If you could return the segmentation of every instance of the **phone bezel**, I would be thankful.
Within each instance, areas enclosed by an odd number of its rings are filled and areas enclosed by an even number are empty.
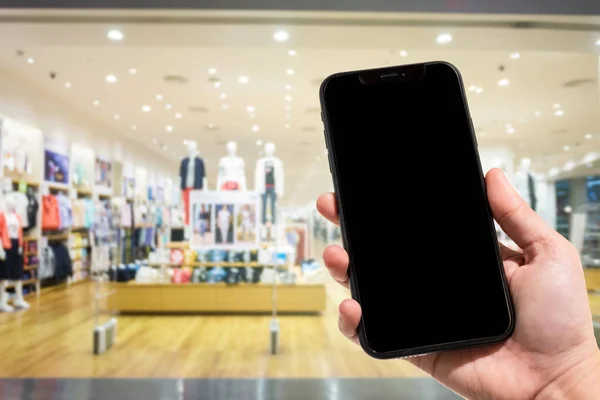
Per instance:
[[[339,190],[338,167],[334,148],[330,145],[332,132],[331,132],[326,103],[326,88],[329,82],[339,77],[350,75],[357,75],[363,84],[376,84],[405,79],[420,79],[425,75],[428,65],[442,64],[451,68],[454,72],[458,80],[465,111],[470,122],[471,139],[480,176],[482,194],[486,200],[486,204],[489,226],[496,244],[495,250],[509,316],[509,324],[505,332],[499,335],[455,342],[437,344],[420,347],[382,352],[375,351],[369,344],[365,332],[364,321],[362,317],[357,331],[360,345],[369,356],[379,359],[405,358],[432,353],[491,344],[502,342],[512,335],[515,327],[515,313],[505,273],[491,210],[487,199],[485,179],[482,169],[475,132],[470,115],[463,81],[460,73],[456,67],[450,63],[443,61],[428,62],[373,69],[352,71],[333,74],[324,80],[319,91],[325,138],[334,188],[336,195],[341,196],[342,194]],[[360,304],[360,300],[356,282],[349,240],[347,235],[342,201],[337,202],[343,246],[348,253],[350,260],[348,269],[349,283],[352,298]]]

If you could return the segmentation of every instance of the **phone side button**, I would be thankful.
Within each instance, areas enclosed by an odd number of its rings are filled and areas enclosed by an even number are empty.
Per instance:
[[[476,145],[478,148],[478,143],[477,136],[475,131],[473,122],[472,118],[469,118],[470,124],[471,125],[471,129],[474,139]]]
[[[329,154],[328,153],[327,159],[328,157],[328,162],[330,173],[331,175],[332,173],[332,167],[331,158]]]

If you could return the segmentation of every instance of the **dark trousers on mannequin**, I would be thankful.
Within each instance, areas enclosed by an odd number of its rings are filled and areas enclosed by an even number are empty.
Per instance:
[[[268,187],[262,195],[262,223],[266,225],[267,219],[267,206],[270,206],[271,223],[275,225],[276,219],[276,207],[277,195],[274,188]]]
[[[23,280],[24,268],[24,262],[22,254],[19,253],[19,241],[16,239],[11,239],[11,249],[5,249],[6,257],[5,261],[0,261],[0,280],[8,280],[12,281]]]

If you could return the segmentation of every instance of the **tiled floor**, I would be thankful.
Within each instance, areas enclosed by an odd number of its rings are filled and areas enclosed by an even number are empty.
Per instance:
[[[461,398],[429,378],[382,379],[208,379],[194,380],[169,380],[81,379],[47,380],[32,379],[18,380],[0,380],[0,398],[5,399],[33,400],[52,399],[102,400],[172,400],[195,399],[220,400],[360,400],[385,400],[389,399],[418,400],[453,400]]]

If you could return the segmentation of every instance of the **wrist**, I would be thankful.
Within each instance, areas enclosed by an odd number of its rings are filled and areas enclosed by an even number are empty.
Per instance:
[[[600,351],[596,348],[595,352],[570,368],[553,380],[538,393],[534,400],[552,400],[556,399],[591,400],[600,398]]]

